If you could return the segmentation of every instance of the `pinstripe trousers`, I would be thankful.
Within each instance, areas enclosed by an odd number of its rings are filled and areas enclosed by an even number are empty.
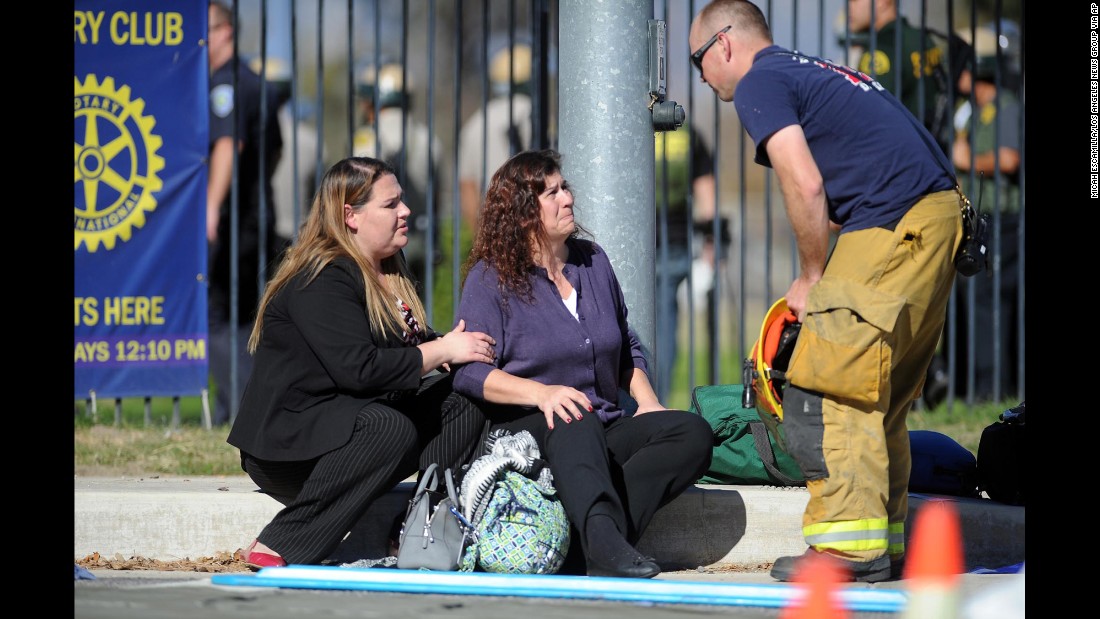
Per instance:
[[[464,397],[451,391],[451,380],[449,374],[442,380],[437,380],[409,397],[368,403],[358,413],[352,434],[346,444],[319,457],[304,461],[267,461],[242,453],[242,467],[261,490],[285,505],[258,535],[259,541],[279,553],[288,564],[318,564],[329,557],[374,501],[412,474],[433,462],[444,468],[458,468],[469,461],[486,425],[481,410]]]

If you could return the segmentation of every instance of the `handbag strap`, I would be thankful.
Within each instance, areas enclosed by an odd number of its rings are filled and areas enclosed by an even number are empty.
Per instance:
[[[444,472],[444,478],[447,490],[448,496],[453,506],[459,507],[459,500],[454,481],[453,472],[452,468],[447,468]]]
[[[425,470],[420,479],[414,495],[414,500],[418,497],[422,495],[427,491],[435,491],[438,487],[438,468],[436,463],[431,463]]]
[[[756,421],[748,424],[752,434],[755,448],[762,461],[767,471],[776,479],[784,485],[800,485],[799,481],[791,478],[778,469],[766,426],[762,422]]]

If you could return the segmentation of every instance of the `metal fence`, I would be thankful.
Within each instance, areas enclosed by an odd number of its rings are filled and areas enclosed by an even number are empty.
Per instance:
[[[437,330],[449,329],[460,288],[460,265],[468,250],[477,202],[490,176],[506,155],[524,148],[558,147],[560,7],[556,0],[239,0],[235,7],[237,55],[248,58],[282,100],[264,112],[279,115],[285,149],[274,170],[277,229],[292,240],[325,168],[352,153],[387,158],[396,164],[416,219],[409,248],[421,247],[411,261],[423,285],[426,307]],[[753,343],[765,312],[797,274],[797,254],[774,174],[752,162],[753,150],[732,106],[720,103],[690,65],[687,38],[690,21],[706,2],[654,0],[652,17],[667,24],[668,98],[683,104],[693,137],[711,149],[717,217],[692,227],[689,247],[694,261],[681,293],[679,324],[657,324],[655,330],[679,332],[678,363],[665,405],[685,408],[693,385],[740,382],[741,360]],[[1023,114],[1009,128],[994,122],[992,142],[997,154],[1011,137],[1019,162],[995,154],[990,173],[959,172],[968,188],[981,181],[983,191],[967,193],[991,219],[990,272],[956,282],[940,352],[930,371],[924,403],[1024,398],[1024,183]],[[947,150],[961,137],[972,147],[986,102],[977,87],[961,97],[954,68],[978,61],[979,32],[987,29],[996,36],[993,107],[1004,109],[1008,96],[1024,104],[1023,41],[1019,2],[898,1],[899,15],[943,44],[935,51],[948,74],[949,118],[960,132],[948,131]],[[902,36],[893,50],[881,48],[881,39],[852,31],[846,0],[759,0],[777,44],[856,66],[865,50],[874,61],[858,68],[875,75],[881,58],[902,58]],[[654,185],[657,226],[667,225],[668,182]],[[924,89],[932,87],[932,76],[921,72],[917,81],[923,114]],[[666,269],[667,252],[658,246],[656,272]],[[646,23],[617,24],[645,36]],[[975,45],[950,46],[953,33]],[[899,82],[885,86],[903,98]],[[583,200],[578,196],[578,217],[583,224]],[[972,148],[969,169],[979,168]],[[978,110],[967,118],[958,106]],[[697,200],[688,186],[688,205]],[[610,49],[605,62],[617,62]]]

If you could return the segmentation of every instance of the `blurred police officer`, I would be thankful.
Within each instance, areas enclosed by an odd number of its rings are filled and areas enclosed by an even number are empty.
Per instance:
[[[429,219],[429,198],[434,206],[436,222],[440,208],[438,197],[442,183],[439,175],[442,146],[438,139],[431,135],[426,125],[411,115],[411,96],[406,87],[402,65],[387,62],[378,67],[371,63],[359,73],[357,88],[359,112],[359,124],[354,135],[353,155],[380,158],[394,167],[405,196],[404,201],[413,213],[409,218],[409,243],[404,249],[405,258],[417,280],[424,283],[427,265],[437,262],[437,249],[433,249],[430,263],[427,257],[427,232],[433,222]],[[429,144],[431,149],[431,158],[429,162]]]
[[[278,250],[271,179],[282,149],[282,137],[277,121],[274,88],[268,91],[267,118],[261,118],[261,77],[234,55],[234,35],[233,12],[225,3],[214,0],[209,3],[208,39],[210,116],[209,131],[210,150],[206,209],[209,250],[209,315],[210,367],[217,390],[213,420],[216,425],[230,422],[231,384],[231,360],[235,351],[237,360],[237,397],[241,394],[251,370],[251,358],[246,349],[261,287],[266,283],[266,272],[260,272],[276,258]],[[238,179],[238,236],[235,256],[238,261],[238,279],[233,283],[231,269],[234,255],[231,234],[232,182],[235,171]],[[233,342],[231,294],[234,283],[237,288],[237,339]],[[234,149],[239,169],[234,170]]]

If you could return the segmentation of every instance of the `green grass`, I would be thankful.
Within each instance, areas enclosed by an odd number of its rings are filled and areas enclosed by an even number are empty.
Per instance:
[[[74,416],[74,473],[79,476],[222,475],[242,475],[238,451],[226,442],[229,430],[228,425],[207,430],[202,427],[201,401],[199,397],[184,397],[179,400],[179,425],[173,423],[173,407],[171,398],[151,398],[148,423],[144,403],[140,398],[121,399],[121,410],[116,414],[115,401],[100,401],[93,416],[85,403],[78,403]]]
[[[932,430],[948,435],[976,455],[982,431],[989,425],[997,421],[1000,414],[1009,408],[1019,404],[1019,400],[1005,400],[998,402],[975,402],[968,406],[965,401],[956,400],[950,408],[945,402],[930,410],[914,410],[909,413],[907,426],[911,430]]]
[[[197,396],[180,398],[178,427],[173,427],[171,398],[151,398],[148,426],[144,402],[137,398],[123,399],[117,425],[114,401],[100,402],[94,418],[83,403],[77,403],[74,419],[74,469],[77,476],[139,476],[170,475],[174,476],[241,475],[238,451],[227,443],[228,427],[222,426],[207,430],[202,428],[201,401]],[[1013,401],[975,403],[970,406],[957,399],[951,409],[945,403],[931,410],[913,410],[909,416],[909,428],[938,431],[951,437],[976,454],[981,431],[996,420],[1001,412],[1019,402]]]

